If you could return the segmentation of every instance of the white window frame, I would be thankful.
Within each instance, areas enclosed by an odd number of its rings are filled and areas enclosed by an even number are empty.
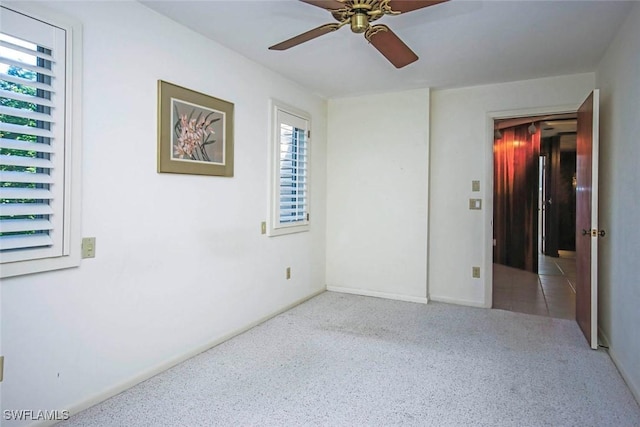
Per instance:
[[[269,211],[267,225],[267,232],[268,236],[277,236],[308,231],[310,227],[310,191],[311,181],[310,177],[311,159],[311,116],[306,112],[277,100],[272,99],[270,102],[270,115],[271,131],[269,151],[269,171],[270,177],[269,181],[270,185],[269,198]],[[290,223],[280,223],[280,130],[281,120],[279,120],[279,112],[283,112],[303,121],[306,121],[306,149],[307,153],[306,194],[306,217],[302,220]]]
[[[55,255],[45,256],[37,253],[38,249],[34,249],[33,256],[18,260],[10,254],[0,255],[0,277],[4,278],[80,266],[81,252],[81,139],[82,37],[82,28],[80,23],[69,17],[47,8],[40,4],[36,6],[14,1],[2,1],[2,8],[18,13],[64,30],[65,44],[65,115],[63,124],[65,128],[64,137],[64,169],[61,182],[55,184],[64,186],[63,218],[60,222],[62,230],[55,230],[62,233],[62,247]]]

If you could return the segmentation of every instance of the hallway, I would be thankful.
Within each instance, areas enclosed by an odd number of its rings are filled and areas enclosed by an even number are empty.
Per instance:
[[[511,311],[563,319],[575,319],[575,280],[576,275],[575,252],[565,251],[559,251],[561,257],[555,258],[539,254],[539,275],[534,273],[497,264],[493,264],[493,308]]]

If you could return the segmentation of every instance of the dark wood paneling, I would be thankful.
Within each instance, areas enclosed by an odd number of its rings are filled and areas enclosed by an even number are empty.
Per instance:
[[[558,249],[571,251],[575,251],[576,245],[575,235],[576,215],[576,188],[574,180],[576,176],[576,151],[568,151],[560,153],[560,179],[558,191],[558,206],[559,216],[558,231],[559,235],[558,242]]]
[[[545,255],[554,257],[558,257],[559,225],[559,199],[560,161],[560,137],[557,136],[545,139],[544,148],[547,159],[547,165],[545,177],[546,188],[545,213],[545,229],[544,236],[545,240],[544,251]]]
[[[494,249],[494,262],[505,265],[537,273],[538,197],[538,163],[540,148],[539,131],[532,135],[528,131],[528,124],[502,130],[503,137],[494,143],[494,238],[496,242]]]

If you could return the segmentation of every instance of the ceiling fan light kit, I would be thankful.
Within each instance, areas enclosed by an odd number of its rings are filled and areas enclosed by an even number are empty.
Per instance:
[[[386,25],[371,25],[371,23],[385,15],[397,15],[448,1],[449,0],[299,0],[305,3],[326,9],[340,23],[336,24],[326,24],[269,47],[270,50],[285,50],[337,30],[348,23],[353,33],[364,34],[365,38],[388,60],[397,68],[401,68],[417,60],[418,56]]]

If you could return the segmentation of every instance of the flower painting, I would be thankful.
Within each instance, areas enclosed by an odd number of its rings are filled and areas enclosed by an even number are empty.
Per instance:
[[[158,168],[158,172],[180,173],[206,175],[233,176],[233,104],[211,96],[162,81],[158,81],[159,105]]]
[[[172,159],[177,160],[208,162],[219,164],[224,164],[224,119],[224,113],[177,100],[172,99],[173,111]]]

